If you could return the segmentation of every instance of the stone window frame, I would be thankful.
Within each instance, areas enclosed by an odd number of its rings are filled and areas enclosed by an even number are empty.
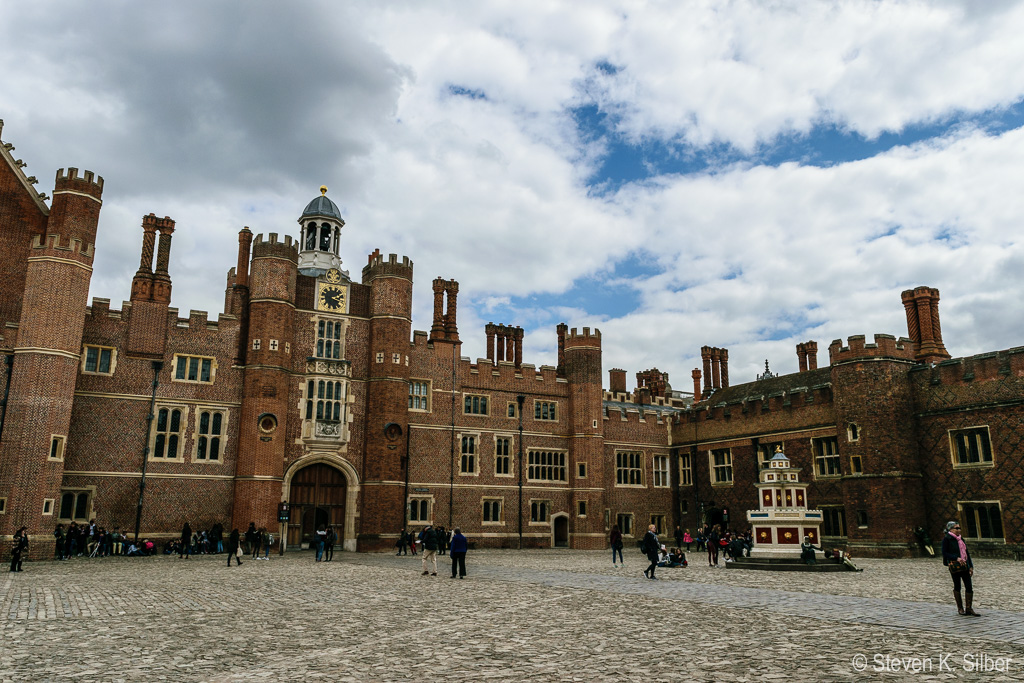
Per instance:
[[[5,497],[0,497],[0,515],[6,514],[6,508],[7,498]]]
[[[65,435],[53,434],[51,436],[51,444],[47,459],[50,461],[63,461],[66,448],[67,437]]]
[[[568,452],[562,449],[547,449],[533,448],[528,450],[526,456],[527,464],[526,481],[531,482],[558,483],[567,482],[568,478],[567,472]],[[551,477],[543,476],[537,476],[538,472],[546,472],[551,471]],[[550,463],[541,461],[540,459],[550,459]]]
[[[476,394],[464,392],[462,402],[463,415],[472,416],[481,416],[485,417],[490,415],[491,402],[489,394]]]
[[[481,518],[483,526],[505,526],[505,505],[503,497],[483,497],[481,500]],[[493,517],[493,506],[496,504],[498,508],[498,520],[488,519],[488,517]]]
[[[558,402],[538,399],[534,399],[534,420],[543,421],[558,421]]]
[[[667,532],[666,519],[667,515],[656,513],[650,514],[650,524],[654,524],[656,528],[656,535],[661,536]]]
[[[731,448],[721,448],[719,449],[709,449],[708,454],[708,461],[709,481],[713,487],[734,486],[733,458],[732,457]]]
[[[228,428],[230,411],[226,408],[202,405],[196,405],[195,410],[195,416],[193,422],[192,462],[202,464],[215,464],[220,465],[224,463],[224,456],[228,439]],[[210,413],[210,429],[212,430],[215,414],[221,415],[221,428],[220,433],[215,435],[211,433],[201,434],[202,413]],[[209,457],[209,445],[214,437],[218,439],[218,456],[215,460]],[[200,440],[204,437],[208,439],[207,455],[203,459],[199,457]]]
[[[43,498],[43,505],[42,516],[54,516],[55,499],[49,498]]]
[[[576,501],[577,505],[577,518],[586,518],[588,511],[588,499],[579,499]]]
[[[1000,500],[957,500],[958,517],[961,521],[962,533],[965,539],[979,541],[995,543],[1006,543],[1005,536],[1005,529],[1002,518],[1002,508]],[[1003,536],[981,536],[981,526],[978,511],[982,506],[996,509],[998,516],[998,523]],[[972,520],[974,528],[978,531],[978,535],[969,535],[972,524],[967,521],[969,512],[975,514]]]
[[[409,403],[408,410],[412,412],[427,413],[431,413],[432,399],[432,380],[419,378],[410,378],[409,383]],[[425,407],[415,407],[415,404],[422,401]],[[416,392],[417,387],[423,387],[423,392]]]
[[[423,524],[433,524],[434,498],[432,495],[410,495],[407,502],[406,509],[409,516],[409,522],[415,522]],[[423,508],[423,503],[426,503],[426,518],[422,518],[420,514]],[[416,513],[414,516],[412,506],[414,502],[417,504]]]
[[[992,468],[995,464],[995,455],[991,440],[990,429],[988,425],[977,425],[973,426],[947,430],[949,440],[952,465],[954,469],[965,469]],[[975,462],[970,461],[962,462],[959,456],[958,440],[959,436],[969,436],[980,437],[975,443],[977,448],[979,460]],[[965,441],[964,447],[969,449],[968,456],[970,456],[970,449]],[[987,452],[988,459],[984,459]]]
[[[628,450],[615,450],[616,487],[631,488],[646,488],[644,475],[646,458],[644,451]]]
[[[171,382],[210,385],[215,383],[217,369],[218,365],[216,357],[193,354],[174,353],[172,357],[171,368]],[[189,379],[192,358],[198,360],[197,373],[197,379]],[[208,380],[201,379],[203,370],[204,361],[209,361]],[[188,364],[185,370],[184,377],[179,378],[179,367],[183,361]]]
[[[863,457],[857,453],[850,456],[850,471],[851,475],[858,476],[863,474]]]
[[[507,402],[506,417],[510,419],[514,419],[518,417],[518,405],[516,401]]]
[[[855,518],[858,529],[862,529],[869,528],[869,519],[868,515],[867,510],[860,509],[855,511]]]
[[[826,479],[837,479],[842,476],[841,459],[839,448],[838,438],[834,436],[823,436],[810,438],[810,446],[814,465],[813,468],[815,480]],[[834,447],[834,451],[829,452],[830,447]]]
[[[855,443],[860,441],[862,431],[858,424],[850,421],[847,426],[847,438],[848,442]]]
[[[634,513],[616,513],[616,524],[619,528],[620,532],[623,536],[633,536],[633,528],[635,525]],[[625,525],[623,522],[625,520]]]
[[[62,487],[60,493],[60,503],[55,512],[58,522],[62,522],[83,521],[87,522],[93,518],[93,507],[95,492],[95,487],[70,487],[66,488]],[[66,517],[61,514],[64,512],[64,498],[69,495],[73,497],[70,511],[71,515]],[[81,517],[75,514],[79,507],[79,501],[84,494],[85,498],[84,513]]]
[[[348,321],[343,318],[338,318],[321,314],[317,314],[311,317],[310,321],[313,326],[313,333],[314,343],[311,355],[315,358],[329,360],[341,360],[345,358],[348,326]],[[377,352],[377,363],[383,363],[383,352]]]
[[[498,434],[494,434],[495,472],[495,477],[514,477],[516,464],[515,460],[514,437],[510,435]],[[506,442],[506,452],[502,455],[499,445],[500,440]],[[502,460],[506,461],[505,472],[500,472],[499,463]]]
[[[576,462],[576,479],[584,479],[588,478],[587,468],[588,462]]]
[[[538,526],[549,526],[551,522],[552,512],[552,501],[549,499],[532,498],[529,500],[530,510],[530,520],[528,524]],[[543,517],[543,520],[537,520],[536,517]]]
[[[678,455],[679,461],[679,486],[693,486],[693,479],[692,458],[689,451],[681,450]]]
[[[154,413],[149,441],[149,448],[148,461],[153,462],[185,462],[185,439],[187,432],[187,427],[190,421],[191,406],[184,403],[158,401],[154,408]],[[164,456],[157,458],[156,451],[157,436],[162,433],[166,434],[165,445],[172,434],[177,435],[177,456],[172,458]],[[161,410],[168,410],[168,431],[159,432],[159,418]],[[176,433],[169,430],[174,410],[180,410],[179,429]]]
[[[83,344],[83,348],[81,356],[80,373],[85,375],[106,376],[113,376],[117,365],[117,347],[93,344]],[[97,349],[96,370],[87,370],[89,349]],[[110,356],[108,363],[109,368],[107,372],[100,371],[99,369],[103,351],[110,351]]]
[[[668,488],[671,486],[670,481],[671,477],[670,472],[670,460],[668,455],[660,455],[653,455],[652,464],[652,476],[653,487],[658,488]]]
[[[460,432],[458,435],[459,447],[458,456],[459,454],[458,471],[459,476],[479,476],[480,472],[480,436],[479,432]],[[467,452],[467,444],[471,450]]]
[[[841,505],[823,505],[818,507],[822,510],[822,529],[821,536],[824,537],[841,539],[842,538],[848,538],[848,526],[846,521],[845,506]],[[843,533],[840,535],[826,534],[824,529],[827,520],[830,527],[834,526],[831,520],[826,519],[830,513],[838,513],[837,519],[840,529]]]

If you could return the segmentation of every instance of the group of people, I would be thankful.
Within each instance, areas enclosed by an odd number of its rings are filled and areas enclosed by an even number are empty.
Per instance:
[[[437,554],[443,555],[447,551],[452,560],[451,578],[465,579],[466,573],[466,555],[468,551],[468,541],[458,526],[448,533],[443,526],[426,525],[418,534],[412,534],[403,528],[396,543],[398,550],[395,556],[405,554],[405,548],[410,547],[412,556],[417,554],[416,548],[417,544],[421,546],[422,575],[437,576]]]
[[[147,538],[136,543],[118,528],[108,531],[93,520],[81,525],[73,521],[66,527],[62,524],[57,525],[53,533],[55,545],[54,550],[54,559],[61,561],[68,560],[74,557],[147,556],[157,554],[156,544]]]
[[[400,532],[395,544],[397,550],[396,555],[402,555],[406,554],[417,555],[418,553],[417,547],[423,545],[423,533],[422,531],[417,534],[403,528]],[[444,556],[448,550],[455,532],[446,530],[442,525],[432,526],[428,525],[433,531],[437,537],[437,554]]]
[[[318,562],[324,561],[329,562],[333,560],[334,550],[338,537],[337,533],[331,525],[321,525],[317,528],[312,544],[315,550],[315,561]]]

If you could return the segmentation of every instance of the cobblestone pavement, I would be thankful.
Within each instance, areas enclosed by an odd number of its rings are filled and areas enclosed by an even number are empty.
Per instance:
[[[640,575],[645,564],[638,552],[627,553],[628,568],[613,568],[604,551],[470,551],[467,581],[450,580],[448,558],[439,558],[439,577],[420,576],[420,558],[338,553],[332,563],[314,563],[306,552],[226,568],[224,555],[181,560],[173,557],[123,558],[28,564],[22,574],[0,573],[0,681],[179,681],[306,680],[380,681],[455,678],[466,680],[624,681],[943,680],[1019,681],[1024,678],[1024,583],[1020,563],[981,560],[975,575],[980,619],[956,616],[947,573],[936,560],[864,560],[864,573],[800,574],[711,569],[692,556],[689,569],[659,569],[660,581],[648,581]]]

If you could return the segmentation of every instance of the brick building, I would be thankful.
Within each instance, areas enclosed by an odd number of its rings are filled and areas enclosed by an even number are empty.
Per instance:
[[[173,219],[143,216],[139,268],[123,305],[87,298],[103,190],[102,178],[75,169],[59,170],[49,206],[7,144],[0,149],[0,351],[5,359],[0,380],[0,535],[8,537],[21,525],[45,541],[56,523],[96,518],[101,524],[171,537],[189,520],[193,528],[262,526],[283,531],[289,548],[301,547],[320,524],[334,524],[346,550],[378,550],[392,547],[402,526],[459,525],[481,546],[604,548],[612,524],[635,536],[653,521],[669,537],[675,525],[694,529],[700,520],[743,522],[743,511],[756,506],[757,469],[777,444],[808,473],[810,503],[827,511],[824,539],[863,554],[899,555],[917,552],[912,531],[959,515],[978,549],[1011,554],[1021,550],[1021,404],[1024,363],[1018,349],[951,361],[942,344],[935,290],[920,288],[904,294],[910,337],[832,342],[829,368],[817,368],[815,342],[798,346],[801,372],[730,387],[727,349],[704,347],[704,370],[693,370],[694,396],[671,390],[667,374],[654,369],[636,373],[636,389],[627,391],[625,370],[612,369],[604,389],[600,331],[557,326],[557,367],[524,363],[522,328],[488,323],[484,330],[488,357],[474,361],[461,355],[456,280],[433,279],[434,309],[429,331],[412,330],[413,261],[372,252],[357,279],[342,269],[344,219],[324,188],[299,214],[295,237],[239,231],[238,253],[229,256],[223,313],[214,320],[201,310],[184,316],[171,306]],[[280,504],[288,504],[288,520],[278,525]],[[35,543],[35,552],[46,555],[50,544]]]

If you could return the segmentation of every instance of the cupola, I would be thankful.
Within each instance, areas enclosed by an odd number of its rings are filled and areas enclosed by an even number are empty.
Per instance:
[[[339,252],[341,230],[345,223],[336,204],[326,196],[328,187],[320,186],[320,195],[308,203],[298,221],[301,227],[299,240],[300,246],[298,269],[301,274],[312,277],[318,277],[331,269],[338,269],[341,263]]]

